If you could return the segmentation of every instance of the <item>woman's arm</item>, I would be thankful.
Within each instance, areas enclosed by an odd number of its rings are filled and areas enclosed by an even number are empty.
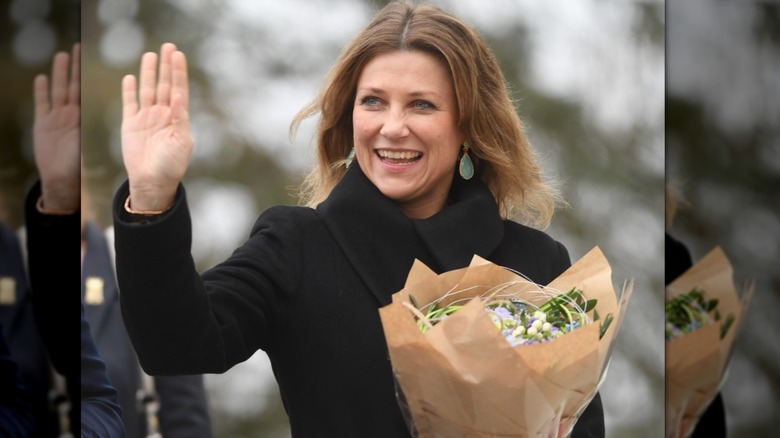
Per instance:
[[[294,207],[274,207],[263,213],[255,225],[248,240],[225,261],[199,276],[191,255],[191,225],[184,186],[180,186],[172,207],[164,214],[151,221],[136,222],[124,209],[123,200],[128,192],[128,184],[124,183],[116,194],[113,207],[117,273],[122,311],[126,327],[144,370],[153,375],[220,373],[247,359],[258,349],[272,349],[274,329],[284,320],[297,295],[297,281],[300,277],[301,239]]]

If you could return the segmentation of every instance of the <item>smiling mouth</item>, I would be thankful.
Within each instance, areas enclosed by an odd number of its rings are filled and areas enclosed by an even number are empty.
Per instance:
[[[382,162],[395,165],[410,165],[420,160],[422,156],[422,153],[413,151],[399,151],[381,150],[377,150],[376,153]]]

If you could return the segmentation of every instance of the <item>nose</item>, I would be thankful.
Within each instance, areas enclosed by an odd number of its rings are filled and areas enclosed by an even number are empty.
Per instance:
[[[380,134],[390,139],[397,139],[405,137],[410,133],[407,125],[406,115],[402,112],[404,111],[392,110],[385,112],[385,113]]]

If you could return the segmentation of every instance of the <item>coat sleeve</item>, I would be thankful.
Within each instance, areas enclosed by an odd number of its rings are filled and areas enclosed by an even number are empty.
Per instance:
[[[166,438],[212,438],[212,427],[209,414],[203,376],[199,375],[179,376],[159,377],[155,378],[155,385],[160,401],[160,428]]]
[[[110,383],[105,366],[96,349],[84,312],[84,305],[80,302],[80,317],[79,338],[75,338],[75,305],[80,289],[79,251],[80,247],[80,211],[70,215],[43,215],[34,206],[40,194],[40,183],[36,184],[29,192],[25,205],[26,238],[33,312],[43,342],[55,369],[65,377],[71,398],[80,398],[81,437],[124,437],[125,433],[116,391]],[[78,409],[73,409],[71,419],[78,419]],[[75,339],[80,339],[79,346],[74,343]]]
[[[262,214],[254,226],[249,239],[226,260],[201,275],[197,272],[191,254],[191,222],[183,186],[179,187],[174,205],[170,210],[154,221],[138,220],[124,210],[124,202],[128,194],[128,183],[124,182],[115,196],[113,209],[117,274],[123,318],[142,367],[151,375],[168,375],[220,373],[247,359],[259,348],[267,350],[273,347],[274,332],[288,319],[288,310],[295,301],[300,260],[301,239],[291,207],[275,207]]]

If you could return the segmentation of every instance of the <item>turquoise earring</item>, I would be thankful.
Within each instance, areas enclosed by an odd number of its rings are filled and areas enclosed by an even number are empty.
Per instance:
[[[470,180],[474,175],[474,165],[471,159],[468,154],[469,148],[466,143],[463,146],[463,154],[459,162],[459,172],[461,176],[464,180]]]
[[[355,154],[354,146],[350,151],[346,159],[345,166],[348,169],[354,160]]]

